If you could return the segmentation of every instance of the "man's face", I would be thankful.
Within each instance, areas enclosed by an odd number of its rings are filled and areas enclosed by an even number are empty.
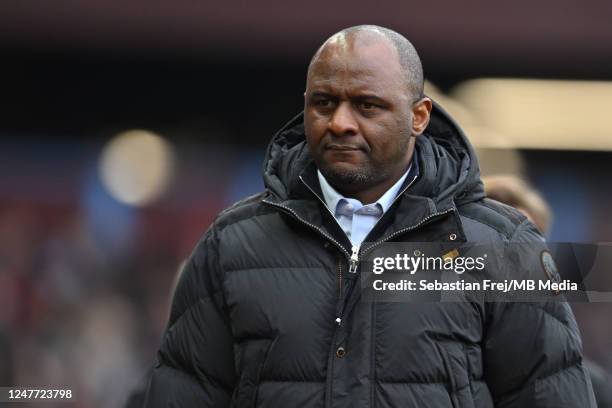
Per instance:
[[[365,43],[355,40],[328,43],[309,69],[305,96],[304,123],[309,150],[318,167],[331,184],[347,191],[357,191],[382,183],[391,178],[398,179],[406,170],[410,160],[409,142],[412,131],[412,97],[408,90],[396,50],[391,44],[383,40]]]

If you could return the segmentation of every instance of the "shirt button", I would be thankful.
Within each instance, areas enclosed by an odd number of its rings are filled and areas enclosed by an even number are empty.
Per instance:
[[[346,355],[346,351],[344,347],[341,346],[337,348],[336,353],[336,357],[338,358],[342,358]]]

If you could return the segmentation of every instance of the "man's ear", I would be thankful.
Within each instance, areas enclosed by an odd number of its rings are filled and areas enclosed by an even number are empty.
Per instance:
[[[427,97],[423,97],[423,98],[414,103],[412,107],[412,113],[413,117],[412,126],[412,135],[415,136],[421,135],[427,127],[429,123],[431,110],[432,110],[432,103],[431,99]]]

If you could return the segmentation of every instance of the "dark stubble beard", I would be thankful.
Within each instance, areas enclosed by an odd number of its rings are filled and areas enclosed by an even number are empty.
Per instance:
[[[346,170],[334,168],[323,163],[318,166],[325,179],[335,188],[340,191],[358,191],[377,183],[381,173],[377,175],[375,170],[369,161],[366,165],[354,170]]]
[[[391,162],[397,164],[403,161],[410,144],[408,136],[398,145],[398,153],[388,160],[381,163],[368,160],[359,168],[351,170],[334,168],[321,160],[317,160],[317,166],[327,181],[337,190],[343,192],[358,192],[383,182],[389,178],[395,169],[390,167]]]

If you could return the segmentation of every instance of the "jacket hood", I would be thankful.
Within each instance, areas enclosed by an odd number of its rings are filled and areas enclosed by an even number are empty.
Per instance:
[[[420,174],[418,179],[410,189],[410,194],[428,197],[433,201],[438,209],[443,209],[484,198],[484,189],[480,177],[480,172],[475,152],[464,133],[450,115],[434,101],[429,125],[423,135],[417,137],[416,149],[418,153]],[[272,139],[267,149],[263,167],[264,184],[269,191],[280,200],[285,200],[300,194],[304,189],[299,177],[302,173],[313,161],[308,151],[305,138],[302,112],[288,122]]]

